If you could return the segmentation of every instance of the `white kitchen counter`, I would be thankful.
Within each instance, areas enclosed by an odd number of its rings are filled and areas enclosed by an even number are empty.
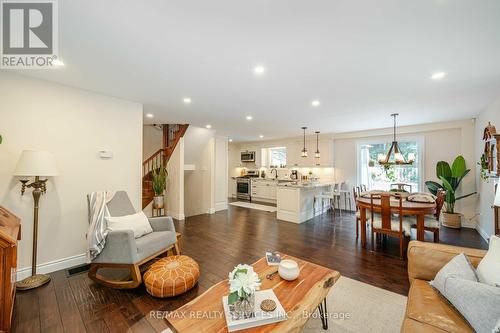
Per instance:
[[[302,223],[322,213],[321,205],[323,205],[325,209],[329,206],[328,200],[314,200],[316,195],[329,191],[333,183],[328,182],[304,183],[299,182],[295,184],[291,183],[279,183],[277,187],[277,219],[297,223]]]

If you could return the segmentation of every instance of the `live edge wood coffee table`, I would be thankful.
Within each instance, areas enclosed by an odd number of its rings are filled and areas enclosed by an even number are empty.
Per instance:
[[[281,322],[238,331],[239,332],[299,332],[308,320],[321,320],[325,330],[328,326],[328,314],[326,310],[326,296],[331,288],[340,276],[339,272],[296,258],[282,254],[282,258],[295,260],[299,265],[301,274],[295,281],[285,281],[276,273],[270,281],[266,276],[277,271],[278,266],[268,266],[266,260],[262,258],[253,264],[254,269],[261,279],[262,283],[260,290],[272,289],[288,314],[288,319]],[[228,332],[221,298],[229,293],[228,281],[224,280],[217,284],[195,299],[176,310],[169,313],[166,318],[169,326],[174,332],[185,333],[214,332],[221,333]],[[316,307],[320,312],[315,314]]]

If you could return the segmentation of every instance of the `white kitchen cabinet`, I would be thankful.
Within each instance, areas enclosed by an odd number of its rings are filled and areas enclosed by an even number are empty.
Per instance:
[[[276,200],[276,192],[277,182],[272,180],[258,179],[252,179],[251,193],[252,199],[260,200],[261,199],[272,201]]]

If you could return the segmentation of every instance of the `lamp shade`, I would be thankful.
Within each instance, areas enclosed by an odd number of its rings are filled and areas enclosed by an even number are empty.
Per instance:
[[[46,151],[24,150],[21,155],[18,161],[14,175],[17,176],[40,176],[44,177],[51,176],[58,176],[58,171],[54,157],[51,152]]]
[[[498,184],[497,186],[496,197],[495,195],[494,205],[500,207],[500,184]]]

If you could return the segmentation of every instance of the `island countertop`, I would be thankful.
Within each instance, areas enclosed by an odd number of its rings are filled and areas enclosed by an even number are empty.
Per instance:
[[[303,182],[300,181],[296,182],[278,182],[278,186],[281,187],[285,187],[304,188],[310,188],[325,187],[332,186],[335,184],[332,182]]]

